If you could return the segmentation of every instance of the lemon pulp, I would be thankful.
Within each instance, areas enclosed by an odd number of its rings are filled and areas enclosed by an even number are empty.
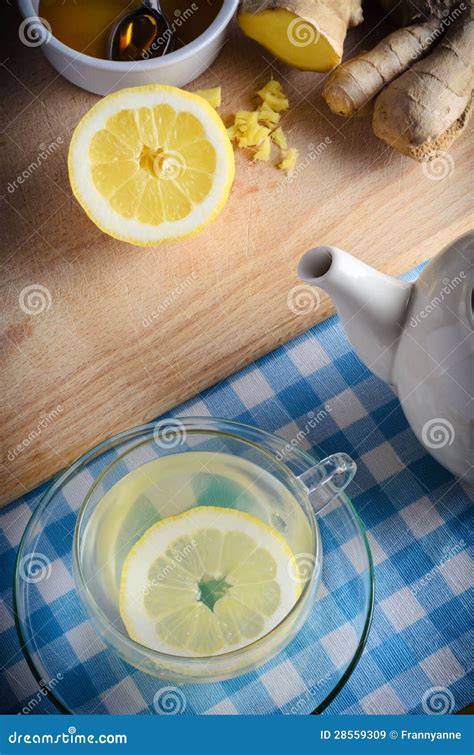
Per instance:
[[[183,656],[206,656],[220,654],[246,646],[265,635],[285,618],[301,593],[301,583],[295,580],[289,567],[294,555],[282,535],[254,516],[237,510],[212,506],[200,506],[177,516],[167,518],[152,526],[131,549],[123,565],[120,589],[120,612],[128,633],[133,639],[150,648]]]

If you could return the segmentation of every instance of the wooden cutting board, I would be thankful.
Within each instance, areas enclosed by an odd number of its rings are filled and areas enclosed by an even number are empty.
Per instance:
[[[290,142],[301,152],[296,176],[289,180],[271,164],[252,164],[243,153],[236,156],[236,178],[230,199],[220,217],[194,240],[152,249],[134,248],[105,236],[91,223],[71,196],[66,169],[67,148],[73,126],[98,98],[67,83],[50,67],[39,49],[28,48],[18,43],[16,12],[11,7],[2,30],[6,60],[2,67],[2,163],[0,181],[2,200],[2,296],[3,435],[0,452],[3,467],[0,501],[4,503],[41,483],[99,441],[120,430],[152,418],[196,394],[303,331],[332,312],[330,301],[323,295],[318,309],[306,315],[295,315],[288,306],[288,293],[298,282],[294,271],[300,255],[311,246],[328,243],[342,247],[388,274],[397,275],[421,262],[468,228],[471,212],[469,161],[470,140],[466,135],[453,147],[449,161],[427,172],[418,164],[388,148],[372,135],[369,116],[345,121],[329,113],[320,95],[323,76],[274,65],[270,57],[234,29],[217,62],[190,89],[222,85],[224,118],[242,107],[252,107],[254,92],[273,75],[282,81],[292,106],[283,123]],[[45,287],[46,306],[40,314],[25,314],[20,305],[21,292],[28,286]],[[54,143],[45,161],[38,155]],[[349,37],[348,50],[356,46],[356,36]]]

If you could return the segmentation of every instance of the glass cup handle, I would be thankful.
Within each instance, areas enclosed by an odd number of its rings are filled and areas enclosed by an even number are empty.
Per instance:
[[[315,513],[319,514],[343,491],[352,480],[357,469],[357,465],[347,454],[340,452],[327,457],[297,477],[304,487]]]

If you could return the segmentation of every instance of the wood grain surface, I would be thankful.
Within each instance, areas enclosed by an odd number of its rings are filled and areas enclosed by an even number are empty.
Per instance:
[[[2,251],[2,435],[0,501],[4,503],[44,481],[90,447],[111,434],[154,417],[246,365],[332,313],[331,302],[322,294],[319,308],[298,316],[288,305],[288,294],[298,282],[294,271],[301,253],[317,244],[337,244],[388,274],[397,275],[420,263],[468,228],[471,212],[469,158],[471,140],[465,134],[442,164],[427,169],[391,150],[372,135],[369,116],[345,121],[329,113],[321,97],[322,75],[294,71],[278,64],[234,28],[218,60],[190,89],[222,85],[224,119],[238,108],[253,106],[253,93],[273,75],[281,79],[292,105],[283,122],[291,144],[301,151],[296,175],[289,180],[271,164],[252,164],[246,155],[236,154],[236,178],[229,202],[219,218],[194,240],[150,249],[135,248],[105,236],[90,222],[71,195],[66,168],[67,148],[73,126],[98,98],[67,83],[49,66],[40,49],[27,48],[18,41],[19,18],[13,7],[7,9],[2,30],[2,161],[0,178]],[[23,306],[26,286],[45,287],[46,306],[37,314],[28,314]],[[348,39],[347,50],[369,45],[365,29]],[[54,143],[51,154],[35,168],[40,152]]]

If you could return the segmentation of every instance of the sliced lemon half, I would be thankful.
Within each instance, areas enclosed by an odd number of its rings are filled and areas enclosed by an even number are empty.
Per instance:
[[[130,637],[145,646],[163,652],[195,657],[222,654],[248,645],[266,634],[285,618],[301,593],[301,584],[293,579],[288,564],[294,555],[284,538],[274,529],[255,517],[236,510],[211,506],[201,506],[174,517],[167,518],[153,525],[130,550],[123,567],[120,591],[120,613]]]
[[[234,177],[234,155],[226,130],[218,114],[203,98],[174,87],[153,85],[125,89],[107,96],[98,102],[80,121],[73,134],[69,150],[68,164],[71,187],[75,196],[93,222],[111,236],[137,245],[148,246],[193,235],[214,219],[225,205]]]

